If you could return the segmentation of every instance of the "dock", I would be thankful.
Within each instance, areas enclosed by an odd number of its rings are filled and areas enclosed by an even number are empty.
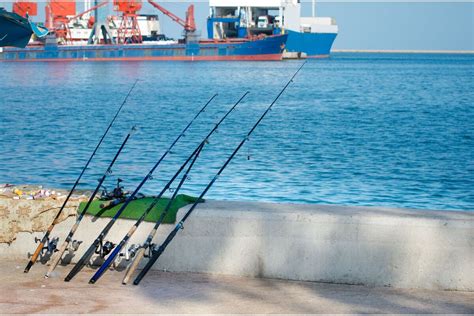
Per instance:
[[[372,287],[311,282],[304,282],[196,273],[174,273],[153,270],[139,286],[125,286],[120,283],[122,274],[115,271],[108,273],[95,285],[87,285],[87,280],[94,271],[89,268],[82,271],[75,280],[65,283],[60,276],[66,275],[70,267],[58,266],[53,277],[46,280],[42,277],[46,266],[37,265],[27,274],[23,273],[24,261],[0,261],[0,310],[9,313],[40,313],[44,314],[61,313],[121,313],[132,314],[151,313],[155,314],[190,313],[237,313],[241,314],[276,313],[408,313],[416,314],[429,313],[457,314],[474,312],[474,292],[466,292],[415,290],[403,290],[384,287]]]
[[[198,206],[181,232],[153,268],[180,273],[186,272],[220,274],[241,277],[251,277],[344,284],[415,289],[462,291],[474,291],[474,275],[472,271],[474,256],[474,211],[444,211],[403,209],[380,207],[361,207],[206,200]],[[10,259],[27,261],[28,255],[36,246],[34,239],[40,237],[53,217],[61,200],[17,200],[0,198],[0,210],[8,210],[8,217],[3,220],[0,248],[0,260]],[[83,245],[89,245],[110,219],[86,216],[74,238],[83,241]],[[53,235],[63,240],[74,222],[76,211],[73,205],[64,214]],[[135,221],[122,219],[117,221],[107,239],[114,242],[120,241]],[[154,224],[149,222],[143,222],[128,244],[141,244]],[[162,224],[154,241],[161,243],[175,224]],[[81,246],[69,260],[74,262],[81,257],[87,246]],[[130,263],[122,259],[115,263],[118,269],[123,269]],[[178,210],[177,219],[181,218],[190,206],[185,206]]]

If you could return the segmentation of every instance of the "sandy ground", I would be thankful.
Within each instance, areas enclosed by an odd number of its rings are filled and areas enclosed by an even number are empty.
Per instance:
[[[22,272],[26,262],[0,261],[0,312],[5,313],[474,313],[474,293],[418,290],[404,290],[389,288],[374,288],[358,286],[247,278],[191,273],[151,272],[139,286],[121,285],[122,272],[110,271],[95,285],[87,284],[93,269],[86,268],[68,284],[62,280],[71,267],[58,267],[54,276],[46,280],[42,277],[47,268],[40,264],[35,265],[27,275]]]

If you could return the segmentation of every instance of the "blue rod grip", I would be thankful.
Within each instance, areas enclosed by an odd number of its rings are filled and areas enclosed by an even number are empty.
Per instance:
[[[89,282],[90,284],[94,284],[110,266],[114,260],[115,258],[119,253],[122,248],[122,244],[118,244],[113,251],[106,260],[96,272],[90,280]]]

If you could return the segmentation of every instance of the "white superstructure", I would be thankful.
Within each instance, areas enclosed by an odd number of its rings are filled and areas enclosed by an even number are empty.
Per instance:
[[[224,16],[233,17],[241,15],[241,26],[250,28],[258,26],[256,22],[260,16],[264,16],[272,13],[282,25],[283,28],[297,32],[324,33],[338,33],[338,27],[335,20],[329,17],[315,17],[314,0],[313,3],[312,17],[301,17],[301,7],[300,0],[209,0],[210,12],[210,16]]]
[[[161,35],[161,30],[159,20],[157,15],[138,15],[137,18],[139,28],[142,36],[147,40],[152,40],[157,39],[157,35]],[[92,31],[88,22],[88,19],[82,18],[80,19],[72,20],[68,25],[72,41],[87,41],[89,38]],[[110,16],[107,20],[108,20],[108,25],[110,29],[112,37],[117,37],[117,31],[122,21],[121,17],[114,16]]]

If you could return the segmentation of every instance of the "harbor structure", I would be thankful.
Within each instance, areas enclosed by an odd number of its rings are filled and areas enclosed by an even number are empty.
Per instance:
[[[208,39],[242,38],[251,35],[272,35],[285,33],[289,35],[286,45],[286,52],[304,54],[311,58],[328,57],[333,43],[338,33],[338,27],[334,18],[326,17],[316,17],[315,6],[315,1],[312,2],[312,17],[302,17],[300,0],[262,0],[258,1],[244,0],[210,0],[209,16],[207,23]]]
[[[108,2],[97,3],[80,14],[76,14],[74,0],[68,1],[68,7],[62,7],[57,5],[58,0],[49,0],[46,5],[46,19],[45,23],[49,29],[49,34],[47,40],[30,42],[28,46],[20,45],[16,48],[8,47],[0,50],[0,61],[71,61],[86,60],[95,61],[126,60],[130,61],[143,60],[206,60],[210,61],[231,60],[281,60],[288,34],[273,34],[266,36],[249,35],[244,38],[201,39],[194,22],[194,6],[190,5],[184,19],[174,14],[152,0],[147,0],[151,5],[183,27],[183,38],[178,40],[172,40],[160,33],[159,21],[156,15],[139,16],[142,5],[142,0],[114,0],[114,11],[118,12],[117,16],[106,17],[99,13]],[[94,16],[88,15],[94,11]]]

